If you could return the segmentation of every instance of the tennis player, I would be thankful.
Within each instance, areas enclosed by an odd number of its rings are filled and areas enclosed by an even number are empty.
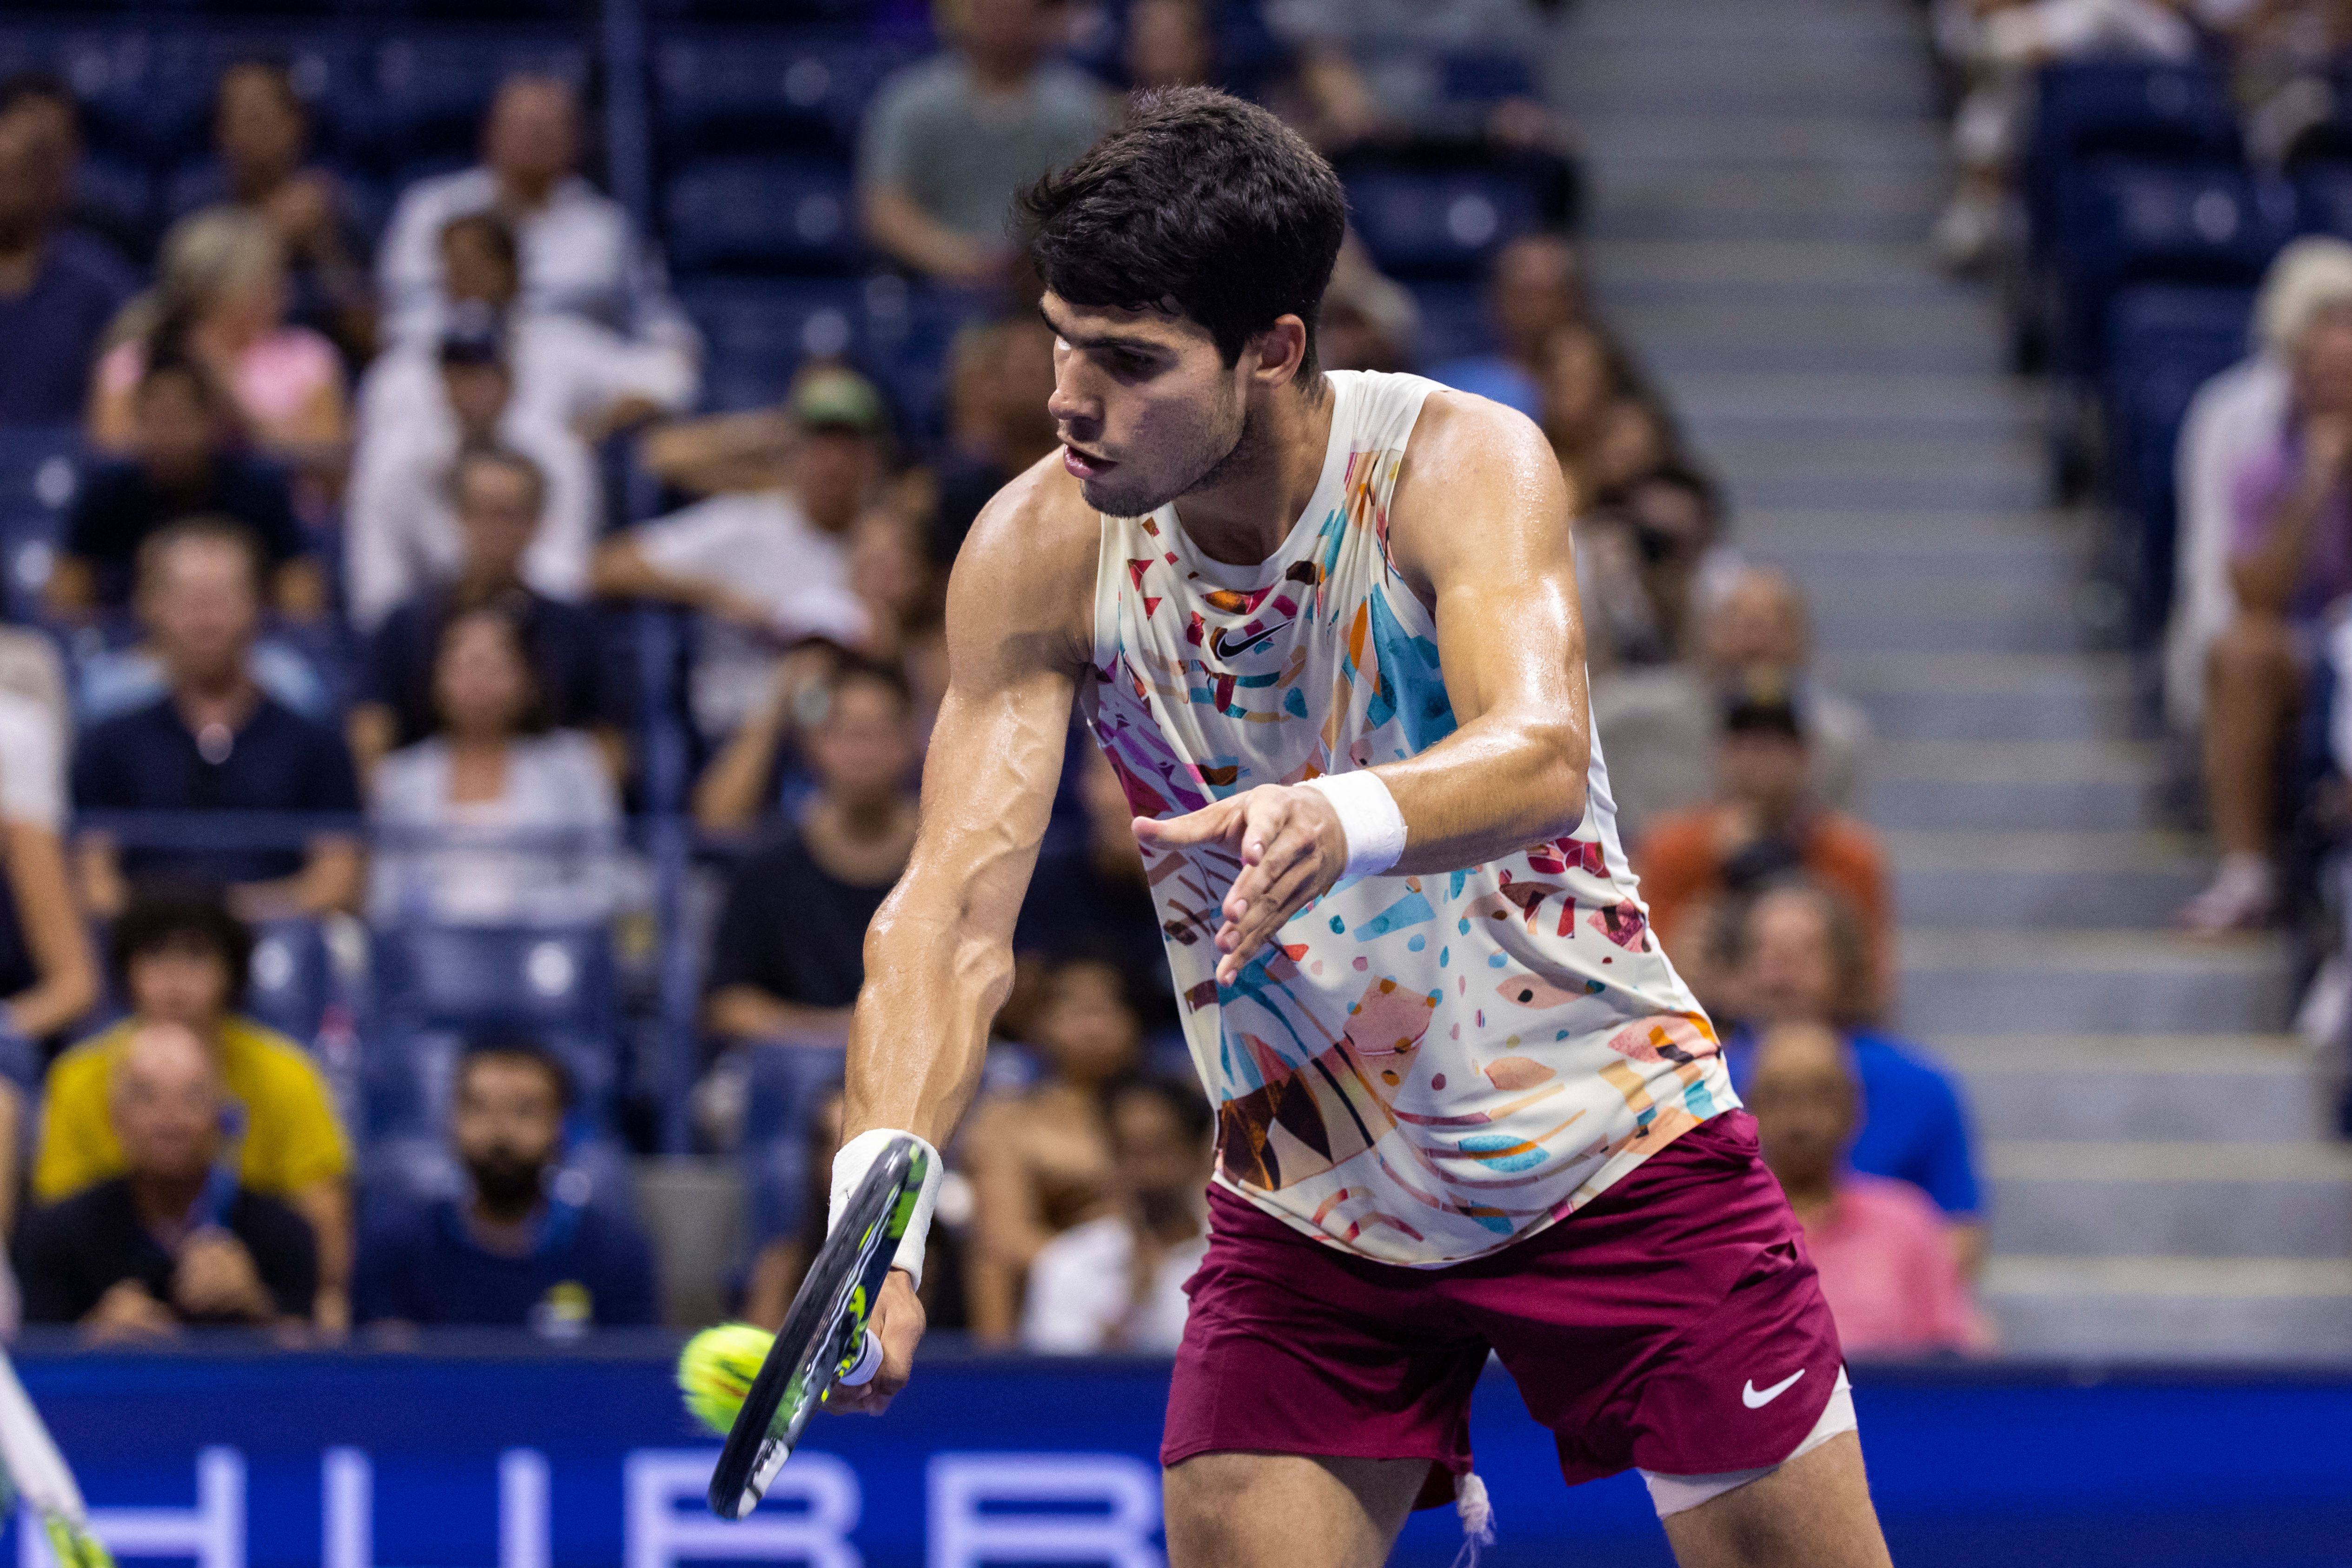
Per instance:
[[[1125,126],[1023,198],[1057,364],[1050,406],[1065,446],[1009,485],[980,516],[953,573],[950,684],[929,753],[918,847],[870,930],[851,1041],[837,1205],[896,1131],[945,1145],[978,1085],[989,1027],[1011,984],[1010,937],[1049,815],[1074,701],[1127,789],[1197,1068],[1220,1116],[1210,1250],[1196,1276],[1165,1429],[1167,1535],[1175,1567],[1367,1568],[1382,1561],[1410,1509],[1447,1501],[1471,1469],[1466,1408],[1491,1348],[1557,1442],[1570,1483],[1640,1468],[1685,1567],[1885,1564],[1834,1331],[1795,1221],[1759,1155],[1706,1017],[1648,931],[1590,727],[1567,487],[1542,435],[1519,414],[1412,376],[1318,371],[1314,321],[1343,235],[1344,193],[1330,166],[1267,112],[1204,89],[1144,97]],[[878,1411],[907,1381],[924,1318],[916,1299],[927,1201],[877,1307],[884,1367],[835,1405]]]

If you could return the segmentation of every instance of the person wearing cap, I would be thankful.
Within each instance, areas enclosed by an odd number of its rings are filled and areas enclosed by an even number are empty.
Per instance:
[[[541,594],[574,601],[585,594],[593,544],[602,528],[602,496],[593,452],[577,432],[520,403],[506,319],[485,306],[452,309],[436,344],[437,395],[400,421],[369,420],[358,451],[346,515],[346,598],[353,622],[362,632],[373,632],[393,609],[431,584],[451,582],[461,574],[466,549],[451,488],[459,453],[471,446],[496,445],[520,454],[538,467],[542,481],[535,531],[521,561],[521,579]]]
[[[1810,879],[1843,895],[1863,924],[1878,995],[1890,971],[1892,921],[1885,856],[1874,833],[1856,818],[1822,807],[1811,785],[1812,760],[1803,706],[1788,685],[1769,671],[1757,671],[1726,697],[1717,750],[1715,799],[1707,804],[1660,817],[1648,830],[1632,856],[1654,930],[1679,968],[1701,988],[1710,971],[1708,918],[1724,900],[1748,895],[1782,878]]]
[[[869,638],[869,614],[851,587],[850,535],[880,476],[887,419],[879,396],[866,380],[841,367],[820,366],[803,372],[788,399],[783,420],[765,413],[703,423],[654,446],[649,465],[672,476],[689,472],[724,482],[717,495],[612,538],[596,554],[593,581],[602,596],[678,603],[705,617],[690,677],[689,700],[698,729],[714,742],[726,737],[761,703],[784,649],[814,637],[860,649]]]

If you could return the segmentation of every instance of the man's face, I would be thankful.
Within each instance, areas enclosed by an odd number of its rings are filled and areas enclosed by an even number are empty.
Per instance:
[[[533,474],[509,464],[478,459],[467,462],[456,475],[456,516],[463,546],[466,574],[481,581],[506,581],[517,579],[523,558],[537,532],[541,508],[540,485]]]
[[[1038,1044],[1058,1075],[1076,1084],[1100,1084],[1133,1068],[1140,1042],[1139,1022],[1123,999],[1116,975],[1102,965],[1083,963],[1066,966],[1052,980],[1052,988],[1034,1027]]]
[[[61,99],[37,95],[22,100],[7,115],[24,136],[32,195],[44,217],[52,217],[63,212],[69,202],[81,155],[81,140],[72,111]]]
[[[1764,1158],[1784,1183],[1817,1182],[1827,1178],[1838,1164],[1855,1124],[1855,1091],[1835,1039],[1811,1030],[1769,1035],[1759,1048],[1755,1074],[1742,1095],[1756,1120]]]
[[[570,89],[562,83],[542,78],[520,78],[506,84],[494,104],[485,140],[485,160],[498,174],[525,184],[551,183],[572,172],[579,153],[576,106]]]
[[[0,116],[0,246],[22,246],[37,235],[49,214],[45,206],[29,124],[22,115]]]
[[[231,69],[222,79],[215,121],[215,141],[223,159],[234,168],[279,177],[299,166],[308,131],[300,107],[292,99],[282,77],[273,69],[247,65]]]
[[[154,375],[140,386],[134,401],[132,439],[136,455],[151,475],[170,487],[194,481],[205,472],[218,435],[211,409],[189,375],[181,372]]]
[[[1207,82],[1212,64],[1210,44],[1199,0],[1138,0],[1129,8],[1127,61],[1129,78],[1138,90]]]
[[[1828,1024],[1835,1014],[1840,977],[1827,916],[1812,898],[1775,894],[1759,898],[1748,915],[1747,960],[1741,978],[1748,1006],[1759,1023],[1768,1024]]]
[[[1497,257],[1493,286],[1492,307],[1497,324],[1509,342],[1538,345],[1549,333],[1581,319],[1583,308],[1580,270],[1575,250],[1566,241],[1548,236],[1533,236],[1512,242]]]
[[[809,733],[808,760],[824,796],[846,806],[866,806],[898,795],[916,758],[912,719],[898,693],[872,679],[853,679],[842,681],[832,693],[824,719]]]
[[[1809,757],[1804,741],[1776,731],[1739,731],[1724,734],[1717,747],[1717,775],[1722,792],[1728,800],[1755,808],[1769,820],[1778,822],[1794,812],[1803,800],[1808,780]]]
[[[507,368],[498,363],[474,364],[444,364],[441,373],[449,405],[462,431],[470,438],[484,439],[495,431],[508,405],[513,382]]]
[[[2339,415],[2352,415],[2352,304],[2332,306],[2318,312],[2306,328],[2297,348],[2294,368],[2297,396],[2306,412]]]
[[[232,980],[222,956],[207,948],[175,945],[129,958],[125,978],[132,1009],[141,1020],[164,1022],[206,1031],[226,1013]]]
[[[1806,627],[1792,586],[1770,572],[1751,571],[1742,575],[1717,602],[1709,614],[1706,630],[1709,657],[1720,668],[1734,668],[1762,664],[1794,670],[1806,663]]]
[[[1138,1198],[1148,1206],[1157,1201],[1192,1198],[1205,1187],[1212,1156],[1207,1141],[1192,1137],[1172,1108],[1156,1092],[1128,1092],[1117,1097],[1109,1113],[1110,1142],[1120,1171]]]
[[[530,1202],[540,1193],[545,1169],[554,1162],[562,1131],[562,1107],[545,1073],[528,1061],[490,1056],[468,1062],[461,1074],[452,1110],[452,1140],[457,1155],[485,1201],[502,1207]]]
[[[852,428],[823,427],[806,432],[796,444],[791,460],[793,490],[810,521],[824,532],[845,533],[856,522],[875,477],[879,460],[873,440]]]
[[[215,1069],[199,1038],[178,1025],[148,1025],[130,1040],[110,1073],[110,1118],[128,1171],[134,1176],[184,1182],[202,1179],[215,1160],[219,1145],[220,1094]]]
[[[210,685],[241,669],[257,627],[260,606],[248,557],[242,549],[226,540],[185,538],[173,545],[157,565],[141,607],[158,652],[177,684]]]
[[[1205,327],[1160,312],[1072,306],[1048,292],[1041,305],[1056,333],[1055,389],[1047,405],[1066,448],[1065,460],[1090,507],[1113,516],[1145,516],[1198,487],[1242,443],[1247,420],[1244,383],[1255,361],[1246,347],[1238,364],[1227,366]]]
[[[1049,47],[1055,6],[1045,0],[965,0],[966,24],[961,35],[968,50],[989,61],[1011,65],[1034,59]]]

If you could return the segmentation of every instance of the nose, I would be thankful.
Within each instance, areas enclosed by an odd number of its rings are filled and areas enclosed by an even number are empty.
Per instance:
[[[1084,442],[1100,431],[1100,413],[1098,402],[1085,393],[1081,384],[1085,372],[1080,357],[1073,353],[1057,354],[1054,389],[1047,401],[1047,411],[1066,437]]]

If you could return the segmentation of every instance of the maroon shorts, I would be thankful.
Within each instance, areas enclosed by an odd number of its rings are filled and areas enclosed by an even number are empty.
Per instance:
[[[1211,1190],[1213,1236],[1204,1260],[1186,1287],[1192,1304],[1175,1369],[1161,1458],[1168,1465],[1207,1451],[1251,1451],[1434,1461],[1421,1507],[1449,1500],[1454,1479],[1472,1468],[1467,1412],[1490,1348],[1512,1375],[1531,1415],[1555,1433],[1563,1475],[1571,1485],[1635,1467],[1664,1474],[1702,1475],[1774,1466],[1800,1444],[1824,1412],[1842,1364],[1838,1336],[1792,1212],[1759,1155],[1752,1117],[1734,1110],[1684,1134],[1581,1209],[1529,1239],[1465,1264],[1422,1270],[1359,1259],[1310,1239],[1220,1187]]]

